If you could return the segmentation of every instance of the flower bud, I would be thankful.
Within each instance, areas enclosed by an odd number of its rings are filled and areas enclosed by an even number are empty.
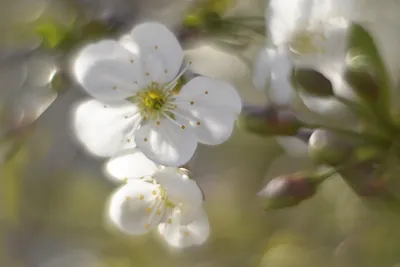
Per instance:
[[[258,194],[265,202],[265,207],[268,209],[276,209],[294,206],[298,204],[302,201],[310,198],[315,194],[316,190],[317,183],[309,177],[298,174],[288,175],[280,176],[271,180],[262,191]]]
[[[348,48],[351,55],[352,53],[352,62],[345,74],[345,78],[357,93],[364,99],[369,100],[370,103],[376,103],[378,107],[386,105],[387,100],[387,96],[389,93],[390,81],[385,65],[373,38],[368,31],[361,24],[354,23],[349,27]]]
[[[329,97],[334,95],[333,88],[331,83],[329,79],[325,77],[322,73],[310,68],[293,68],[292,73],[292,77],[291,77],[293,85],[297,90],[303,91],[313,96],[322,97]]]
[[[332,166],[336,166],[348,160],[351,154],[354,149],[356,141],[339,135],[333,132],[322,129],[318,129],[314,131],[309,140],[309,153],[310,157],[318,163],[327,164]]]
[[[377,76],[374,72],[372,62],[365,56],[355,56],[350,59],[347,64],[347,67],[344,73],[344,78],[360,98],[373,103],[379,99],[381,90],[380,86],[380,82]]]
[[[250,106],[248,107],[243,107],[241,114],[238,119],[238,127],[257,134],[265,136],[278,135],[287,136],[291,136],[296,134],[298,130],[302,127],[302,123],[299,121],[293,112],[286,108],[276,107],[262,107]]]

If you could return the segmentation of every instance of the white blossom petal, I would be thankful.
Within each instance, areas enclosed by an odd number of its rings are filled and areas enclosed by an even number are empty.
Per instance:
[[[268,35],[274,45],[279,45],[288,41],[296,28],[304,26],[308,22],[310,11],[311,4],[315,1],[312,0],[271,0],[264,16],[269,19],[266,23],[269,34]]]
[[[295,157],[306,157],[308,154],[308,143],[307,143],[296,137],[288,137],[280,136],[275,138],[278,143],[284,150],[288,155]]]
[[[152,177],[168,192],[168,200],[176,206],[179,207],[183,217],[181,222],[186,223],[193,221],[196,218],[199,207],[201,207],[203,203],[203,194],[201,190],[197,184],[194,180],[189,178],[187,175],[177,168],[168,167],[155,173]]]
[[[196,104],[208,107],[220,107],[231,111],[237,114],[241,112],[242,103],[239,95],[233,86],[223,81],[207,77],[199,76],[189,81],[185,86],[183,86],[178,96],[179,100],[180,99],[186,100],[188,102],[192,101]]]
[[[262,91],[266,90],[268,84],[270,79],[270,73],[271,69],[270,68],[268,50],[267,48],[263,48],[259,53],[256,58],[253,70],[253,83],[256,89]]]
[[[73,129],[79,142],[91,153],[98,156],[106,157],[111,156],[120,150],[135,146],[132,137],[132,132],[140,125],[141,117],[136,106],[131,103],[126,101],[117,103],[117,105],[103,103],[96,100],[88,100],[78,105],[73,114]]]
[[[200,245],[204,243],[208,238],[210,234],[210,227],[208,219],[205,212],[202,207],[197,214],[197,218],[191,222],[187,224],[181,223],[181,214],[178,208],[172,214],[171,218],[171,223],[162,223],[158,226],[158,230],[160,234],[164,237],[169,246],[177,248],[186,248],[192,246]]]
[[[109,40],[105,40],[97,43],[86,46],[79,52],[73,67],[73,71],[77,80],[90,95],[101,100],[121,100],[133,95],[140,87],[142,80],[145,75],[140,62],[139,58],[128,51],[116,41]]]
[[[324,119],[326,124],[334,123],[341,126],[353,126],[357,121],[354,114],[347,106],[340,102],[335,98],[331,97],[327,98],[322,98],[311,96],[306,93],[300,93],[299,95],[301,99],[307,108],[316,114]]]
[[[158,225],[163,217],[165,210],[165,202],[161,188],[157,185],[143,180],[138,180],[130,180],[128,183],[117,189],[110,199],[108,207],[108,217],[111,223],[124,233],[132,235],[140,235],[146,233]]]
[[[135,134],[135,142],[139,148],[145,155],[156,163],[168,166],[182,166],[190,160],[194,153],[197,147],[197,141],[195,135],[189,130],[187,125],[178,125],[176,121],[165,119],[161,119],[156,122],[153,121],[141,127]]]
[[[148,22],[137,25],[132,31],[130,35],[131,40],[125,35],[120,41],[123,45],[132,51],[138,50],[138,53],[142,55],[151,53],[155,53],[163,60],[166,71],[166,81],[171,81],[176,77],[181,67],[183,60],[183,51],[178,41],[175,36],[167,27],[162,24],[154,22]]]
[[[280,47],[276,49],[269,49],[268,52],[270,68],[270,79],[269,84],[270,86],[267,91],[267,95],[269,100],[273,103],[279,105],[288,105],[292,102],[295,92],[291,84],[290,79],[291,72],[293,65],[289,52],[285,47]]]
[[[196,135],[198,142],[208,145],[217,145],[222,143],[229,139],[233,132],[237,115],[230,110],[225,109],[221,107],[209,106],[202,105],[202,103],[196,103],[192,105],[189,103],[182,103],[176,111],[177,117],[177,121],[190,126],[190,128]]]
[[[149,159],[139,150],[139,149],[135,148],[122,151],[116,154],[110,159],[106,162],[105,169],[106,173],[112,178],[117,180],[122,181],[127,178],[131,179],[136,178],[140,178],[144,176],[150,176],[154,174],[158,170],[159,166]]]

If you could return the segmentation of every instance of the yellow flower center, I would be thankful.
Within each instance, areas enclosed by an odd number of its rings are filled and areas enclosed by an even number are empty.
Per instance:
[[[295,34],[294,35],[291,40],[290,45],[290,49],[296,54],[302,55],[313,54],[321,54],[325,53],[325,47],[324,49],[323,44],[326,40],[326,39],[325,35],[321,32],[302,31]]]
[[[136,93],[134,96],[127,98],[127,100],[137,105],[143,117],[151,119],[151,118],[155,118],[164,113],[168,114],[172,118],[174,118],[173,114],[169,110],[176,108],[172,103],[174,95],[178,94],[185,82],[182,76],[177,82],[174,87],[170,88],[165,88],[165,85],[153,82],[152,84]]]

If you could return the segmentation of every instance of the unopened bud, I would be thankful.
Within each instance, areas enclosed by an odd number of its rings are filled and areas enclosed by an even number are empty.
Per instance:
[[[379,81],[378,77],[373,69],[373,63],[365,56],[356,56],[348,60],[347,67],[344,73],[344,78],[356,93],[359,97],[369,102],[375,102],[379,99],[381,90],[380,85],[381,82]]]
[[[322,73],[310,68],[293,68],[292,73],[292,77],[291,77],[293,85],[297,90],[303,91],[311,95],[321,97],[329,97],[334,95],[333,88],[331,83],[329,79],[325,77]]]
[[[308,199],[314,195],[316,191],[317,182],[309,177],[298,174],[293,174],[291,175],[286,175],[277,177],[270,181],[262,191],[258,194],[265,202],[265,207],[269,209],[276,209],[294,206],[298,204],[302,201]]]
[[[298,130],[302,127],[302,124],[297,118],[293,112],[286,108],[274,107],[259,107],[252,106],[248,107],[244,107],[238,120],[238,127],[257,134],[265,136],[276,135],[287,136],[291,136],[296,134]]]
[[[309,154],[312,159],[318,163],[329,164],[327,165],[336,166],[341,164],[348,159],[354,149],[356,141],[339,135],[333,132],[322,129],[318,129],[314,131],[309,140]]]

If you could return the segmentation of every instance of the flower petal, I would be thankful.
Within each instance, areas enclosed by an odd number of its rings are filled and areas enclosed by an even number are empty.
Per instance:
[[[203,244],[208,238],[210,234],[210,227],[209,223],[208,218],[203,208],[200,208],[197,214],[197,218],[190,223],[186,224],[181,223],[181,215],[179,211],[180,210],[176,210],[171,217],[171,224],[167,223],[162,223],[158,226],[158,230],[160,234],[164,237],[166,241],[170,246],[178,248],[184,248],[192,246],[199,245]]]
[[[266,90],[270,77],[270,68],[268,50],[267,48],[263,48],[259,53],[256,58],[256,59],[253,70],[253,83],[256,89],[262,91]]]
[[[279,105],[289,105],[292,101],[294,94],[294,90],[291,84],[290,79],[291,70],[293,65],[289,52],[285,47],[280,47],[276,49],[269,49],[268,52],[269,56],[270,72],[270,86],[267,92],[268,99],[273,103]]]
[[[134,146],[133,140],[131,140],[131,136],[134,129],[137,129],[141,120],[141,117],[136,107],[131,103],[126,101],[111,105],[100,102],[96,100],[90,100],[79,104],[73,114],[73,129],[79,142],[91,153],[98,156],[106,157],[111,156],[120,150]]]
[[[197,213],[198,209],[202,206],[203,200],[203,194],[201,190],[197,184],[194,180],[189,178],[184,172],[177,168],[172,168],[168,167],[155,173],[153,177],[167,192],[168,196],[168,200],[176,206],[180,208],[182,215],[182,222],[190,222],[196,218]]]
[[[134,149],[125,150],[118,153],[108,160],[105,166],[105,170],[108,175],[112,178],[122,182],[126,178],[140,178],[144,176],[151,176],[158,170],[159,166],[149,159],[138,149],[134,147]]]
[[[182,88],[177,98],[188,102],[192,101],[196,104],[209,107],[220,107],[231,111],[238,114],[241,112],[242,102],[240,97],[235,88],[226,82],[211,78],[202,76],[198,76],[191,80],[184,86]]]
[[[130,35],[131,41],[125,34],[120,42],[128,49],[138,50],[141,55],[152,53],[156,53],[164,62],[165,69],[167,70],[166,76],[166,80],[169,81],[173,80],[177,75],[182,64],[183,58],[183,51],[178,41],[175,36],[167,27],[162,24],[154,22],[148,22],[137,25],[132,31]]]
[[[161,119],[157,122],[150,122],[139,129],[135,134],[135,141],[140,150],[149,158],[156,163],[169,166],[182,166],[190,160],[194,153],[197,147],[197,141],[195,135],[185,126],[176,125],[174,120]]]
[[[131,96],[138,90],[144,76],[143,69],[137,57],[128,51],[116,41],[109,40],[105,40],[100,42],[86,46],[79,53],[73,67],[74,74],[77,80],[89,94],[96,98],[103,100],[125,99],[126,97]]]
[[[177,116],[176,120],[181,123],[189,126],[196,135],[198,142],[208,145],[217,145],[222,143],[229,139],[232,134],[235,125],[236,115],[232,111],[219,107],[211,106],[203,106],[202,103],[191,105],[189,103],[183,104],[183,102],[175,112]]]
[[[309,95],[305,93],[300,93],[299,95],[306,107],[317,115],[323,118],[323,122],[327,124],[334,124],[338,126],[345,127],[354,127],[357,123],[358,120],[354,114],[347,106],[340,102],[335,98],[320,98]]]
[[[279,45],[288,42],[294,30],[299,27],[304,26],[307,21],[308,23],[308,16],[310,13],[311,5],[309,3],[314,1],[302,0],[271,0],[268,7],[266,11],[265,17],[268,18],[267,26],[269,33],[269,37],[274,45]]]
[[[117,189],[110,199],[108,207],[108,217],[111,223],[117,227],[121,231],[127,234],[134,235],[140,235],[145,233],[157,226],[163,217],[165,210],[165,202],[162,198],[163,194],[158,185],[142,180],[130,180],[128,183]]]

